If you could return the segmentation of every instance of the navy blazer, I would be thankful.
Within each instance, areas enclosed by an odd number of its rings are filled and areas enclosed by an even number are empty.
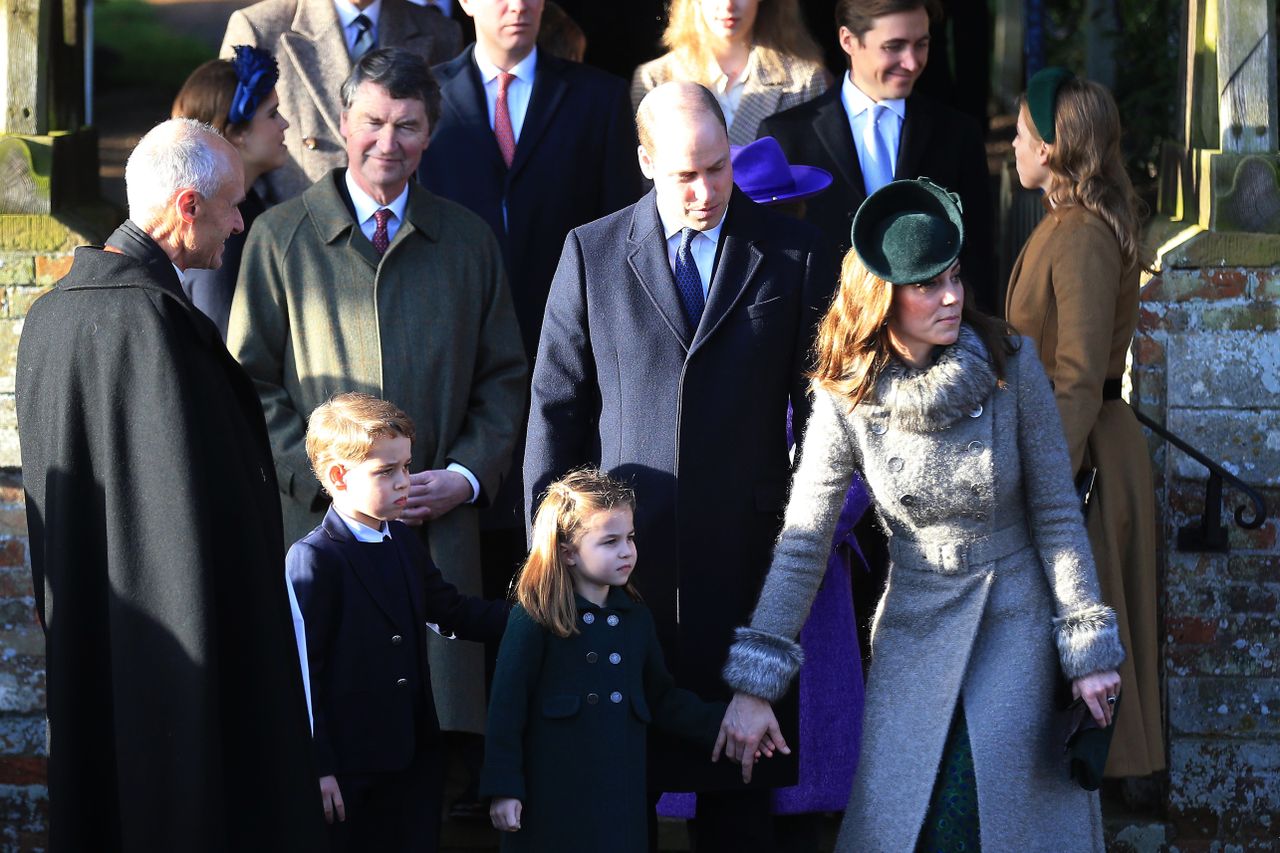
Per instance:
[[[634,125],[626,81],[613,75],[539,51],[533,89],[511,168],[505,165],[489,122],[485,93],[471,45],[453,60],[433,67],[442,91],[442,108],[420,168],[419,182],[434,193],[467,206],[489,223],[501,246],[528,358],[534,358],[547,294],[568,231],[633,203],[642,193]]]
[[[922,95],[914,94],[906,100],[906,111],[894,173],[895,179],[926,177],[961,197],[966,233],[961,270],[983,310],[1000,314],[1002,283],[995,280],[991,186],[982,131],[976,119]],[[841,94],[839,82],[817,98],[763,120],[757,135],[776,137],[790,163],[819,167],[833,173],[833,186],[806,201],[806,220],[821,228],[837,261],[849,250],[852,218],[866,197],[864,180]]]
[[[442,633],[476,641],[499,640],[504,632],[509,606],[505,601],[490,601],[462,595],[442,577],[417,532],[397,521],[389,522],[394,551],[405,570],[414,624],[402,624],[392,615],[402,611],[386,599],[389,590],[378,574],[388,568],[375,565],[365,545],[357,540],[332,506],[320,525],[290,549],[285,564],[304,618],[312,692],[316,764],[320,776],[341,773],[393,772],[407,767],[415,754],[417,733],[432,737],[440,731],[432,695],[426,643],[427,621],[440,626]],[[416,658],[425,695],[425,718],[414,720],[414,697],[406,687]]]
[[[705,311],[697,328],[690,329],[676,288],[653,192],[625,210],[570,232],[551,290],[534,374],[524,473],[527,505],[554,479],[589,461],[634,484],[638,500],[636,523],[639,566],[633,580],[650,609],[677,684],[710,699],[728,698],[719,676],[734,629],[748,620],[767,569],[784,508],[791,469],[786,436],[787,403],[794,405],[799,433],[808,410],[806,367],[817,320],[826,307],[835,279],[819,233],[812,226],[757,205],[735,189],[727,211]],[[680,790],[741,786],[729,768],[700,760],[658,777]],[[776,756],[757,776],[778,785],[795,766]]]

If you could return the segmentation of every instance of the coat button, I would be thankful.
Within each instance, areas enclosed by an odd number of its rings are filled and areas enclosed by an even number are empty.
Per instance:
[[[586,700],[588,704],[593,705],[597,704],[599,700],[599,696],[594,693],[590,693],[586,695]]]
[[[582,619],[585,624],[590,625],[594,623],[595,617],[593,613],[587,612],[582,615]]]
[[[914,506],[916,502],[916,498],[912,495],[908,494],[907,495],[903,495],[900,499],[901,504],[905,506]]]
[[[610,694],[610,701],[615,704],[621,703],[623,697],[621,693],[617,691],[615,691]]]
[[[396,682],[397,687],[403,687],[407,686],[408,682],[406,678],[399,678]]]
[[[903,469],[905,464],[903,459],[897,457],[893,457],[888,460],[888,468],[893,472],[901,472]]]
[[[975,408],[969,412],[969,418],[979,418],[983,413],[983,407],[981,403],[980,403],[975,406]]]
[[[593,651],[586,653],[586,661],[589,663],[593,663],[597,662],[598,658],[598,654]]]
[[[969,443],[967,448],[970,453],[977,454],[981,452],[984,446],[982,442],[976,440]]]
[[[883,420],[876,420],[871,424],[870,431],[876,435],[884,435],[887,431],[887,423]]]
[[[390,642],[391,640],[392,645],[399,645],[402,643],[403,639],[401,635],[397,634],[392,636]]]
[[[617,626],[619,623],[619,617],[615,614],[610,614],[607,618],[607,624],[610,626]]]
[[[609,662],[615,665],[620,664],[622,658],[620,654],[616,652],[609,654]]]
[[[973,484],[971,487],[971,492],[973,496],[977,497],[981,497],[983,492],[982,487],[978,484]]]
[[[315,150],[318,146],[317,140],[313,137],[305,137],[302,141],[303,146],[308,150]]]

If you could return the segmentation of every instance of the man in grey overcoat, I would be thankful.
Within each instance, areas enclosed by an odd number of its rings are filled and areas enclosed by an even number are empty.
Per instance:
[[[276,87],[281,113],[289,120],[284,142],[291,156],[284,166],[263,176],[272,204],[293,198],[330,171],[346,165],[346,152],[340,128],[341,110],[338,91],[359,57],[374,47],[402,47],[434,64],[452,59],[462,48],[458,22],[405,0],[262,0],[231,14],[219,54],[230,60],[236,45],[249,45],[272,52],[278,60],[280,75]]]
[[[403,521],[422,524],[432,558],[447,579],[466,594],[480,594],[477,512],[497,491],[506,472],[525,402],[526,363],[496,240],[484,221],[459,205],[434,196],[412,181],[440,104],[440,93],[423,59],[407,51],[386,48],[363,56],[344,85],[342,127],[351,166],[329,173],[299,197],[260,215],[246,245],[228,330],[228,347],[254,379],[267,419],[284,510],[286,541],[297,541],[320,523],[327,503],[308,461],[304,443],[306,420],[313,409],[337,392],[363,391],[395,402],[413,418],[417,431],[412,460],[412,485]],[[482,733],[485,715],[482,648],[432,637],[430,670],[448,689],[440,692],[438,709],[442,730]]]

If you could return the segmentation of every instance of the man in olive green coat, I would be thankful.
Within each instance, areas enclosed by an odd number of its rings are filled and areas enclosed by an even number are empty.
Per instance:
[[[496,240],[485,222],[461,206],[432,195],[412,181],[440,104],[439,90],[422,58],[392,47],[365,54],[342,87],[342,128],[350,166],[332,171],[297,198],[271,209],[258,218],[247,241],[229,325],[227,346],[253,378],[266,415],[281,492],[287,541],[297,541],[320,523],[327,502],[310,468],[303,440],[309,412],[336,392],[364,391],[394,402],[411,415],[417,428],[409,498],[402,520],[424,524],[431,556],[446,578],[466,594],[479,594],[477,509],[496,493],[508,467],[517,426],[524,413],[526,362]],[[434,638],[429,650],[431,671],[446,688],[437,695],[442,730],[482,733],[485,711],[482,648]]]

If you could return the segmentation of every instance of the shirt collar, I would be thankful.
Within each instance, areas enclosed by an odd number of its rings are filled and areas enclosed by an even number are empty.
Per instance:
[[[735,88],[744,87],[747,80],[751,78],[756,65],[757,51],[753,48],[749,54],[748,60],[742,72],[731,86],[728,81],[728,77],[715,61],[711,58],[712,88],[716,94],[723,95]]]
[[[479,70],[482,82],[486,84],[495,79],[502,70],[491,61],[484,52],[481,45],[477,41],[473,54],[473,58]],[[537,56],[537,50],[536,45],[526,57],[511,68],[509,72],[519,80],[532,84],[536,70]]]
[[[336,512],[358,542],[381,542],[391,536],[388,522],[383,521],[380,529],[376,529],[351,518],[335,508]]]
[[[362,14],[369,19],[376,30],[380,13],[380,9],[382,0],[375,0],[366,8],[362,10],[358,8],[349,0],[333,0],[334,5],[340,22],[344,29],[351,26],[356,17]]]
[[[677,223],[669,223],[659,206],[658,213],[662,225],[665,238],[669,240],[680,233],[684,226]],[[719,222],[715,227],[699,233],[711,240],[712,243],[717,245],[727,216],[727,210]]]
[[[403,222],[407,204],[408,186],[407,182],[401,193],[388,204],[384,205],[379,204],[359,187],[352,177],[350,167],[345,172],[344,179],[355,210],[357,223],[362,224],[372,217],[377,210],[385,208],[391,211],[397,222]]]
[[[877,102],[866,94],[853,83],[850,75],[847,71],[843,78],[841,97],[846,110],[850,118],[857,116],[879,103],[895,114],[900,119],[905,119],[905,99],[890,99]]]

